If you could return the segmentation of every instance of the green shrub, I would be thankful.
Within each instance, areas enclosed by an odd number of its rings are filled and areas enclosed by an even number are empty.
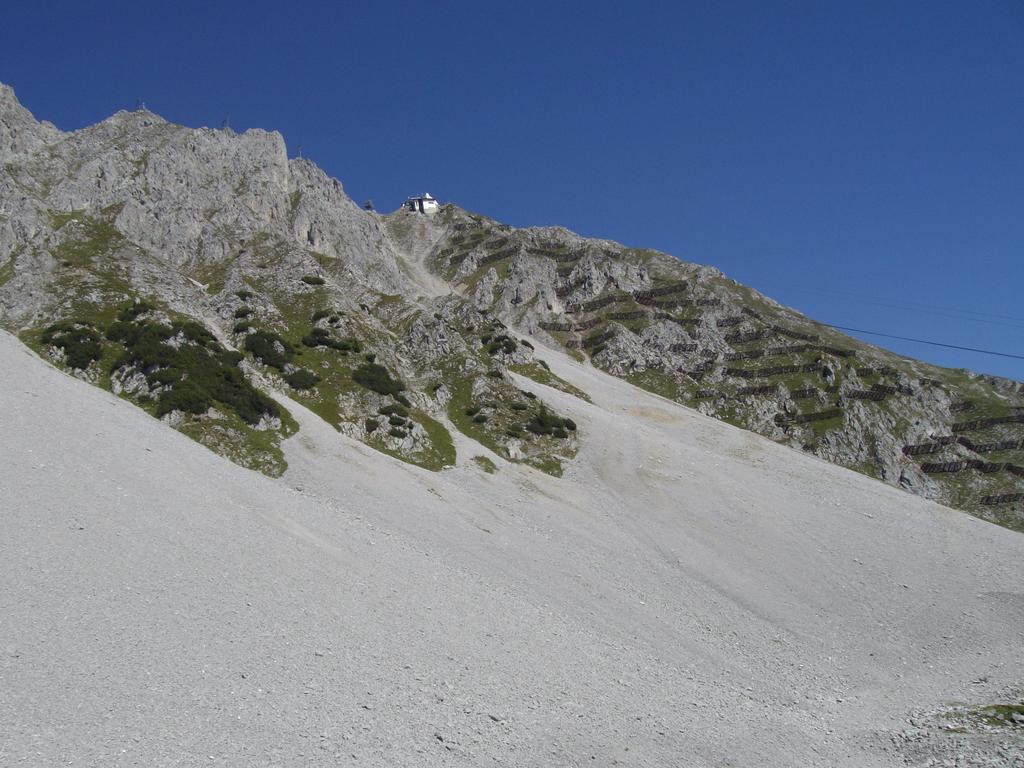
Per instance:
[[[236,323],[233,327],[233,332],[237,334],[238,333],[243,333],[247,331],[253,327],[251,323],[247,321],[243,321]]]
[[[352,377],[355,382],[372,391],[385,395],[396,395],[406,388],[400,380],[393,378],[388,370],[383,366],[373,363],[364,363],[352,372]]]
[[[393,394],[392,397],[400,404],[407,408],[411,407],[411,403],[409,399],[405,395],[401,394]]]
[[[129,339],[133,334],[137,333],[138,326],[134,322],[120,320],[116,320],[108,327],[105,336],[112,341],[123,341]]]
[[[240,307],[234,311],[233,316],[238,319],[249,317],[253,313],[251,308],[247,307]]]
[[[492,378],[499,379],[503,378],[502,371],[494,369],[496,370],[490,370],[487,372],[487,376]]]
[[[465,410],[465,414],[471,417],[476,415],[480,412],[481,408],[478,406],[471,406]]]
[[[495,355],[499,352],[510,354],[516,352],[516,345],[515,341],[506,335],[499,335],[493,339],[490,343],[486,345],[487,351],[489,355]]]
[[[406,420],[404,417],[392,414],[394,415],[389,415],[388,422],[391,426],[405,426]]]
[[[88,368],[91,363],[99,360],[102,355],[103,349],[100,333],[90,324],[83,321],[62,321],[48,327],[41,336],[42,343],[62,349],[65,354],[66,364],[73,369],[82,370]]]
[[[481,413],[479,413],[472,417],[472,421],[475,423],[480,424],[486,423],[488,420],[488,415]]]
[[[234,292],[236,296],[243,301],[247,301],[252,298],[254,294],[250,291],[245,289]]]
[[[392,427],[389,431],[388,434],[393,437],[400,438],[404,438],[407,436],[407,432],[403,430],[396,427]]]
[[[142,368],[148,368],[169,365],[174,361],[177,350],[163,343],[175,335],[175,331],[170,327],[160,323],[141,323],[135,332],[126,341],[126,347],[132,363]]]
[[[359,342],[354,339],[337,339],[332,336],[330,331],[326,329],[318,327],[314,327],[309,334],[305,336],[301,339],[301,343],[305,346],[312,348],[323,347],[331,348],[343,354],[347,354],[350,352],[358,352],[361,348]]]
[[[380,423],[378,419],[371,418],[367,418],[364,423],[367,433],[372,433],[379,427]]]
[[[564,420],[542,407],[540,411],[526,424],[526,429],[537,435],[544,435],[566,437],[566,434],[555,435],[556,432],[565,433]]]
[[[568,437],[568,433],[564,428],[560,427],[556,427],[551,431],[552,436],[559,439],[564,439]]]
[[[287,383],[295,390],[308,390],[314,387],[322,378],[315,373],[306,369],[300,369],[284,376]]]
[[[376,354],[372,353],[369,353],[365,355],[365,360],[369,363],[374,363],[376,359]]]
[[[521,428],[517,425],[512,425],[505,430],[505,434],[510,437],[515,438],[520,438],[523,436],[523,432]]]
[[[338,314],[332,314],[328,319],[331,324],[337,324],[339,323],[341,318]]]
[[[397,404],[390,404],[380,407],[378,410],[378,414],[385,416],[389,416],[396,415],[404,417],[408,416],[408,411],[403,405]]]
[[[294,356],[294,349],[281,337],[271,332],[260,330],[246,337],[244,345],[246,350],[261,362],[266,365],[283,371],[284,367]],[[282,351],[275,347],[275,342],[280,345]]]
[[[186,321],[181,323],[176,323],[171,327],[177,332],[179,332],[188,340],[204,346],[215,342],[215,338],[205,327],[194,321]]]
[[[546,370],[550,372],[550,368],[547,362],[543,360],[538,360],[537,363]]]
[[[524,339],[519,342],[524,346],[532,350],[536,349],[535,348],[534,345],[527,340]]]
[[[529,406],[525,403],[519,402],[512,403],[511,408],[516,411],[523,411],[528,410]]]
[[[330,310],[322,309],[314,312],[311,317],[311,322],[315,323],[321,319],[328,317],[332,314]]]
[[[202,415],[213,405],[213,399],[207,391],[191,382],[183,382],[182,384],[164,391],[157,398],[156,412],[157,416],[162,416],[173,411]]]
[[[577,427],[576,423],[572,420],[568,418],[563,418],[563,427],[567,430],[572,431],[576,431]]]
[[[535,393],[524,391],[522,394],[527,398],[535,400],[537,396],[536,395]]]
[[[303,282],[309,285],[316,286],[320,286],[325,284],[324,278],[317,276],[310,275],[306,275],[301,278]]]

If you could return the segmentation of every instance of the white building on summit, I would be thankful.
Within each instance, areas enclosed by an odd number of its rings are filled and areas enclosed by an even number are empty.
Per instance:
[[[439,207],[439,202],[428,193],[424,193],[423,195],[410,197],[404,202],[403,207],[412,212],[429,213],[436,211]]]

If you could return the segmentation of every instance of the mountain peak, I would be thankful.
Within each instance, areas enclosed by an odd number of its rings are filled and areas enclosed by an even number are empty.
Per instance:
[[[28,109],[21,104],[12,87],[0,82],[0,160],[5,162],[18,156],[31,155],[47,143],[55,141],[61,133],[50,123],[37,121]]]

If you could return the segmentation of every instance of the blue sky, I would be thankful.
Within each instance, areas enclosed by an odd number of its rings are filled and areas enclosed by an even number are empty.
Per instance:
[[[804,1],[487,3],[390,1],[386,3],[149,3],[17,3],[5,8],[0,33],[0,80],[12,85],[27,108],[64,129],[76,129],[143,100],[150,109],[183,124],[281,130],[293,155],[300,150],[342,181],[351,196],[391,210],[409,193],[424,191],[515,225],[554,224],[712,265],[817,319],[851,327],[1024,355],[1024,257],[1024,1]],[[901,352],[942,364],[1024,379],[1024,361],[866,337]]]

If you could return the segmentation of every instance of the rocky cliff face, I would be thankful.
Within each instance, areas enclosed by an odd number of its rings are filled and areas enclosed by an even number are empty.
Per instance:
[[[288,160],[281,135],[262,131],[233,132],[177,127],[146,111],[119,113],[92,127],[66,134],[34,120],[5,88],[0,95],[0,319],[30,344],[79,375],[121,394],[216,450],[248,466],[276,474],[284,468],[278,443],[295,428],[285,408],[263,395],[277,390],[317,412],[341,431],[407,461],[438,470],[456,459],[450,429],[459,429],[479,444],[479,450],[558,474],[577,449],[575,429],[509,376],[509,368],[546,378],[550,375],[512,332],[449,291],[423,291],[408,255],[409,239],[398,242],[383,218],[363,211],[346,196],[341,185],[306,160]]]
[[[558,474],[585,437],[509,373],[570,390],[537,359],[526,335],[555,346],[639,386],[818,456],[1012,527],[1024,528],[1024,395],[1019,384],[923,364],[846,337],[728,279],[717,270],[555,228],[515,229],[449,205],[431,217],[401,211],[385,217],[363,211],[346,196],[341,185],[307,160],[289,160],[279,133],[183,128],[145,111],[119,113],[94,126],[67,134],[34,119],[5,86],[0,91],[0,321],[45,355],[100,385],[111,388],[235,461],[273,473],[283,469],[278,442],[294,428],[285,408],[264,393],[286,392],[346,433],[396,457],[436,469],[454,462],[453,429],[476,441],[480,451]]]

